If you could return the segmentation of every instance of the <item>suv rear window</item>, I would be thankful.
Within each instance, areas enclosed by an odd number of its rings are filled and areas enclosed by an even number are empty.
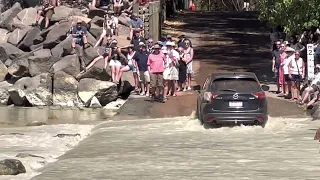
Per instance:
[[[220,78],[222,79],[217,79],[212,82],[211,85],[211,90],[212,92],[216,92],[220,90],[224,90],[228,89],[230,90],[234,90],[237,92],[257,92],[261,91],[260,85],[256,81],[255,79],[249,78]]]

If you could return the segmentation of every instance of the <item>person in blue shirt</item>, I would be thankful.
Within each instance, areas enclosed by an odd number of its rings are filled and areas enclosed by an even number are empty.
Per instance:
[[[85,48],[88,47],[87,34],[87,30],[86,26],[82,25],[82,20],[78,19],[76,25],[72,27],[71,31],[73,39],[72,40],[72,50],[71,54],[74,54],[76,52],[75,49],[76,45],[78,45]]]
[[[144,36],[144,30],[143,26],[144,26],[143,22],[138,16],[136,13],[133,13],[130,21],[130,36],[128,40],[131,40],[133,36],[133,32],[135,31],[139,31],[141,34],[141,36]]]

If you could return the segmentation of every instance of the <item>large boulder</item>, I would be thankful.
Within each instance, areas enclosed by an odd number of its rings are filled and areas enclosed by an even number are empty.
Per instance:
[[[0,27],[8,29],[9,28],[10,28],[12,22],[14,17],[21,11],[22,11],[22,8],[20,3],[15,3],[11,8],[2,13],[1,12],[0,19]]]
[[[128,27],[129,27],[130,23],[130,19],[131,21],[130,17],[129,17],[124,13],[123,13],[118,17],[119,23],[120,23]]]
[[[71,46],[72,42],[72,38],[73,37],[69,36],[68,37],[53,48],[51,50],[52,56],[55,57],[61,57],[65,54],[67,54],[64,52],[71,52],[72,48]]]
[[[110,102],[116,100],[118,95],[117,91],[117,87],[115,83],[88,78],[85,78],[80,80],[78,87],[78,95],[79,97],[86,106],[89,106],[93,97],[96,97],[102,106],[104,106]]]
[[[55,24],[44,30],[43,30],[39,33],[38,33],[34,39],[34,44],[39,44],[43,42],[46,38],[48,34],[52,29],[57,27],[59,24],[60,23],[55,23]]]
[[[57,6],[59,7],[55,7],[54,10],[55,13],[53,15],[51,19],[51,21],[59,21],[68,19],[71,16],[76,15],[80,16],[84,16],[81,11],[82,10],[80,10],[76,8],[72,8],[64,6]]]
[[[0,27],[0,44],[5,43],[7,43],[8,39],[10,35],[9,31],[5,29],[1,29]]]
[[[94,24],[100,27],[104,26],[103,25],[104,19],[103,17],[95,16],[91,19],[91,25]]]
[[[55,63],[60,59],[52,57],[50,49],[42,49],[33,53],[35,55],[28,58],[29,62],[29,72],[31,76],[34,76],[39,74],[44,73],[50,72],[50,69],[54,63]]]
[[[13,61],[13,62],[8,68],[8,73],[14,76],[21,77],[25,76],[25,75],[29,74],[29,65],[28,58],[20,58],[22,59],[17,59]]]
[[[79,59],[77,55],[69,55],[62,58],[62,59],[57,62],[53,64],[52,68],[54,73],[58,72],[59,71],[63,71],[68,74],[74,77],[76,77],[80,72],[80,63]]]
[[[17,14],[17,18],[21,21],[22,24],[26,26],[30,26],[34,23],[36,22],[37,12],[37,10],[38,9],[30,7],[32,8],[26,8],[22,10],[22,11]]]
[[[99,9],[92,9],[89,11],[88,18],[92,18],[96,16],[100,17],[104,17],[105,13],[106,14],[105,10]]]
[[[67,32],[70,30],[72,23],[71,21],[67,21],[57,25],[47,34],[46,39],[44,42],[44,48],[46,48],[50,49],[54,47],[61,42],[67,37]]]
[[[56,106],[65,106],[69,107],[78,106],[82,106],[82,102],[78,99],[77,92],[78,81],[72,76],[62,71],[59,71],[54,74],[54,86],[53,101],[53,105]]]
[[[24,166],[20,160],[14,159],[5,159],[0,161],[0,175],[17,175],[21,173],[26,173],[26,170]]]
[[[133,83],[134,85],[134,80],[132,72],[124,72],[122,75],[120,85],[118,91],[119,96],[124,97],[122,98],[127,98],[134,89]]]
[[[20,49],[27,51],[29,51],[31,46],[34,45],[34,40],[37,35],[38,34],[39,34],[41,30],[40,29],[39,27],[35,27],[33,28],[28,32],[24,38],[20,43],[18,46]]]
[[[101,36],[103,28],[95,24],[91,24],[91,26],[89,32],[97,39]]]
[[[89,70],[82,74],[77,76],[77,79],[90,78],[96,79],[98,80],[107,81],[111,80],[111,70],[108,66],[107,69],[104,69],[104,59],[102,58],[93,65]]]
[[[119,26],[119,34],[117,35],[127,37],[130,35],[130,31],[129,27],[127,27],[121,24],[117,25]]]
[[[12,45],[13,44],[6,43],[2,43],[4,44],[0,44],[0,57],[3,62],[10,58],[11,59],[16,59],[24,55],[26,53],[24,52],[18,48]]]
[[[39,106],[50,105],[52,101],[52,92],[51,94],[52,88],[52,79],[50,74],[48,73],[44,73],[31,78],[29,77],[24,77],[18,80],[13,86],[8,89],[10,97],[11,102],[12,101],[15,106]]]
[[[12,44],[12,45],[16,46],[22,41],[25,36],[29,31],[31,28],[29,27],[28,27],[21,29],[17,28],[11,33],[8,39],[8,43]]]

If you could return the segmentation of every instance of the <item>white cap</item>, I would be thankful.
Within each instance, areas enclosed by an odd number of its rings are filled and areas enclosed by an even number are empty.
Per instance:
[[[166,41],[166,46],[175,46],[175,43],[171,41],[167,42]]]

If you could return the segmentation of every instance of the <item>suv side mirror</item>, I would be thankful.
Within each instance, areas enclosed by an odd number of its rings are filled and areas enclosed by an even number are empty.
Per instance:
[[[261,85],[262,90],[265,91],[269,91],[270,87],[266,85]]]

